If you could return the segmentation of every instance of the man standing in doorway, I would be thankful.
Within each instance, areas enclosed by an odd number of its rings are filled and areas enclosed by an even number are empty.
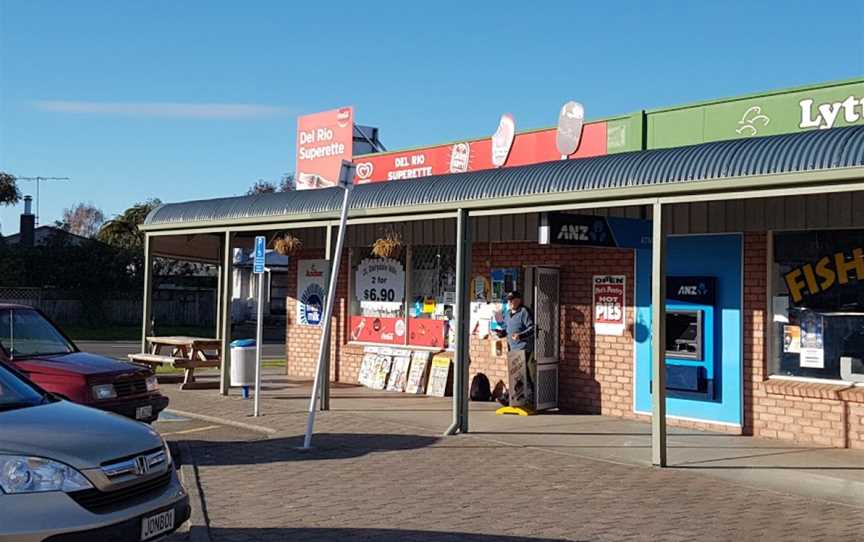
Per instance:
[[[534,321],[529,309],[522,304],[522,296],[520,292],[514,290],[507,294],[507,308],[504,321],[509,351],[514,352],[524,351],[525,358],[526,390],[525,396],[529,406],[533,407],[536,376],[536,362],[534,356]],[[510,396],[513,397],[516,390],[510,389]]]

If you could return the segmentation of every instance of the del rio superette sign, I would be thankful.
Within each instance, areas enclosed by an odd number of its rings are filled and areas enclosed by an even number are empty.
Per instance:
[[[562,158],[556,144],[557,128],[518,133],[512,136],[512,144],[508,153],[501,151],[495,153],[496,162],[493,162],[493,138],[477,139],[400,152],[366,155],[356,160],[355,184],[407,179],[436,175],[533,164],[546,161],[558,160]],[[585,123],[578,150],[566,157],[570,159],[607,155],[607,122]],[[500,141],[510,134],[496,132]],[[512,121],[512,116],[503,122]]]

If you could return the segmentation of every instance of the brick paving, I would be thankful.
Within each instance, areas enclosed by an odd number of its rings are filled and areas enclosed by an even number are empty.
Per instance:
[[[247,404],[234,398],[217,398],[214,392],[172,393],[172,407],[189,409],[204,400],[208,414],[278,427],[278,432],[263,440],[248,441],[239,431],[236,442],[212,442],[190,433],[188,440],[198,466],[213,541],[292,540],[398,541],[408,540],[493,542],[579,540],[864,540],[864,508],[769,491],[690,472],[602,462],[546,449],[510,445],[471,435],[442,439],[438,430],[397,423],[358,412],[337,410],[319,414],[313,451],[298,451],[305,420],[301,399],[273,398],[264,403],[269,415],[256,421],[244,415]]]

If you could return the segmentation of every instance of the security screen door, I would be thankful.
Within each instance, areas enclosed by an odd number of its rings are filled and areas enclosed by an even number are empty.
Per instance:
[[[537,363],[536,402],[536,410],[543,410],[557,407],[558,399],[558,372],[560,339],[559,332],[560,305],[559,294],[559,270],[555,268],[541,267],[534,267],[533,272],[533,305],[535,324],[535,354]]]

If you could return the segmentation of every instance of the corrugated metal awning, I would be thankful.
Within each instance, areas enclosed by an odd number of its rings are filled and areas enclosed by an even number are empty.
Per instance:
[[[707,182],[766,177],[761,186],[772,186],[771,176],[864,167],[864,125],[765,137],[730,140],[673,148],[642,151],[573,160],[563,160],[524,166],[361,185],[354,187],[351,199],[351,215],[396,215],[406,212],[434,212],[468,206],[474,208],[506,206],[508,201],[546,203],[565,202],[576,197],[598,197],[624,199],[636,193],[642,196],[664,194],[674,187],[679,194],[689,186],[698,191]],[[314,190],[194,201],[161,205],[146,218],[144,229],[165,229],[335,218],[341,204],[340,188]]]

